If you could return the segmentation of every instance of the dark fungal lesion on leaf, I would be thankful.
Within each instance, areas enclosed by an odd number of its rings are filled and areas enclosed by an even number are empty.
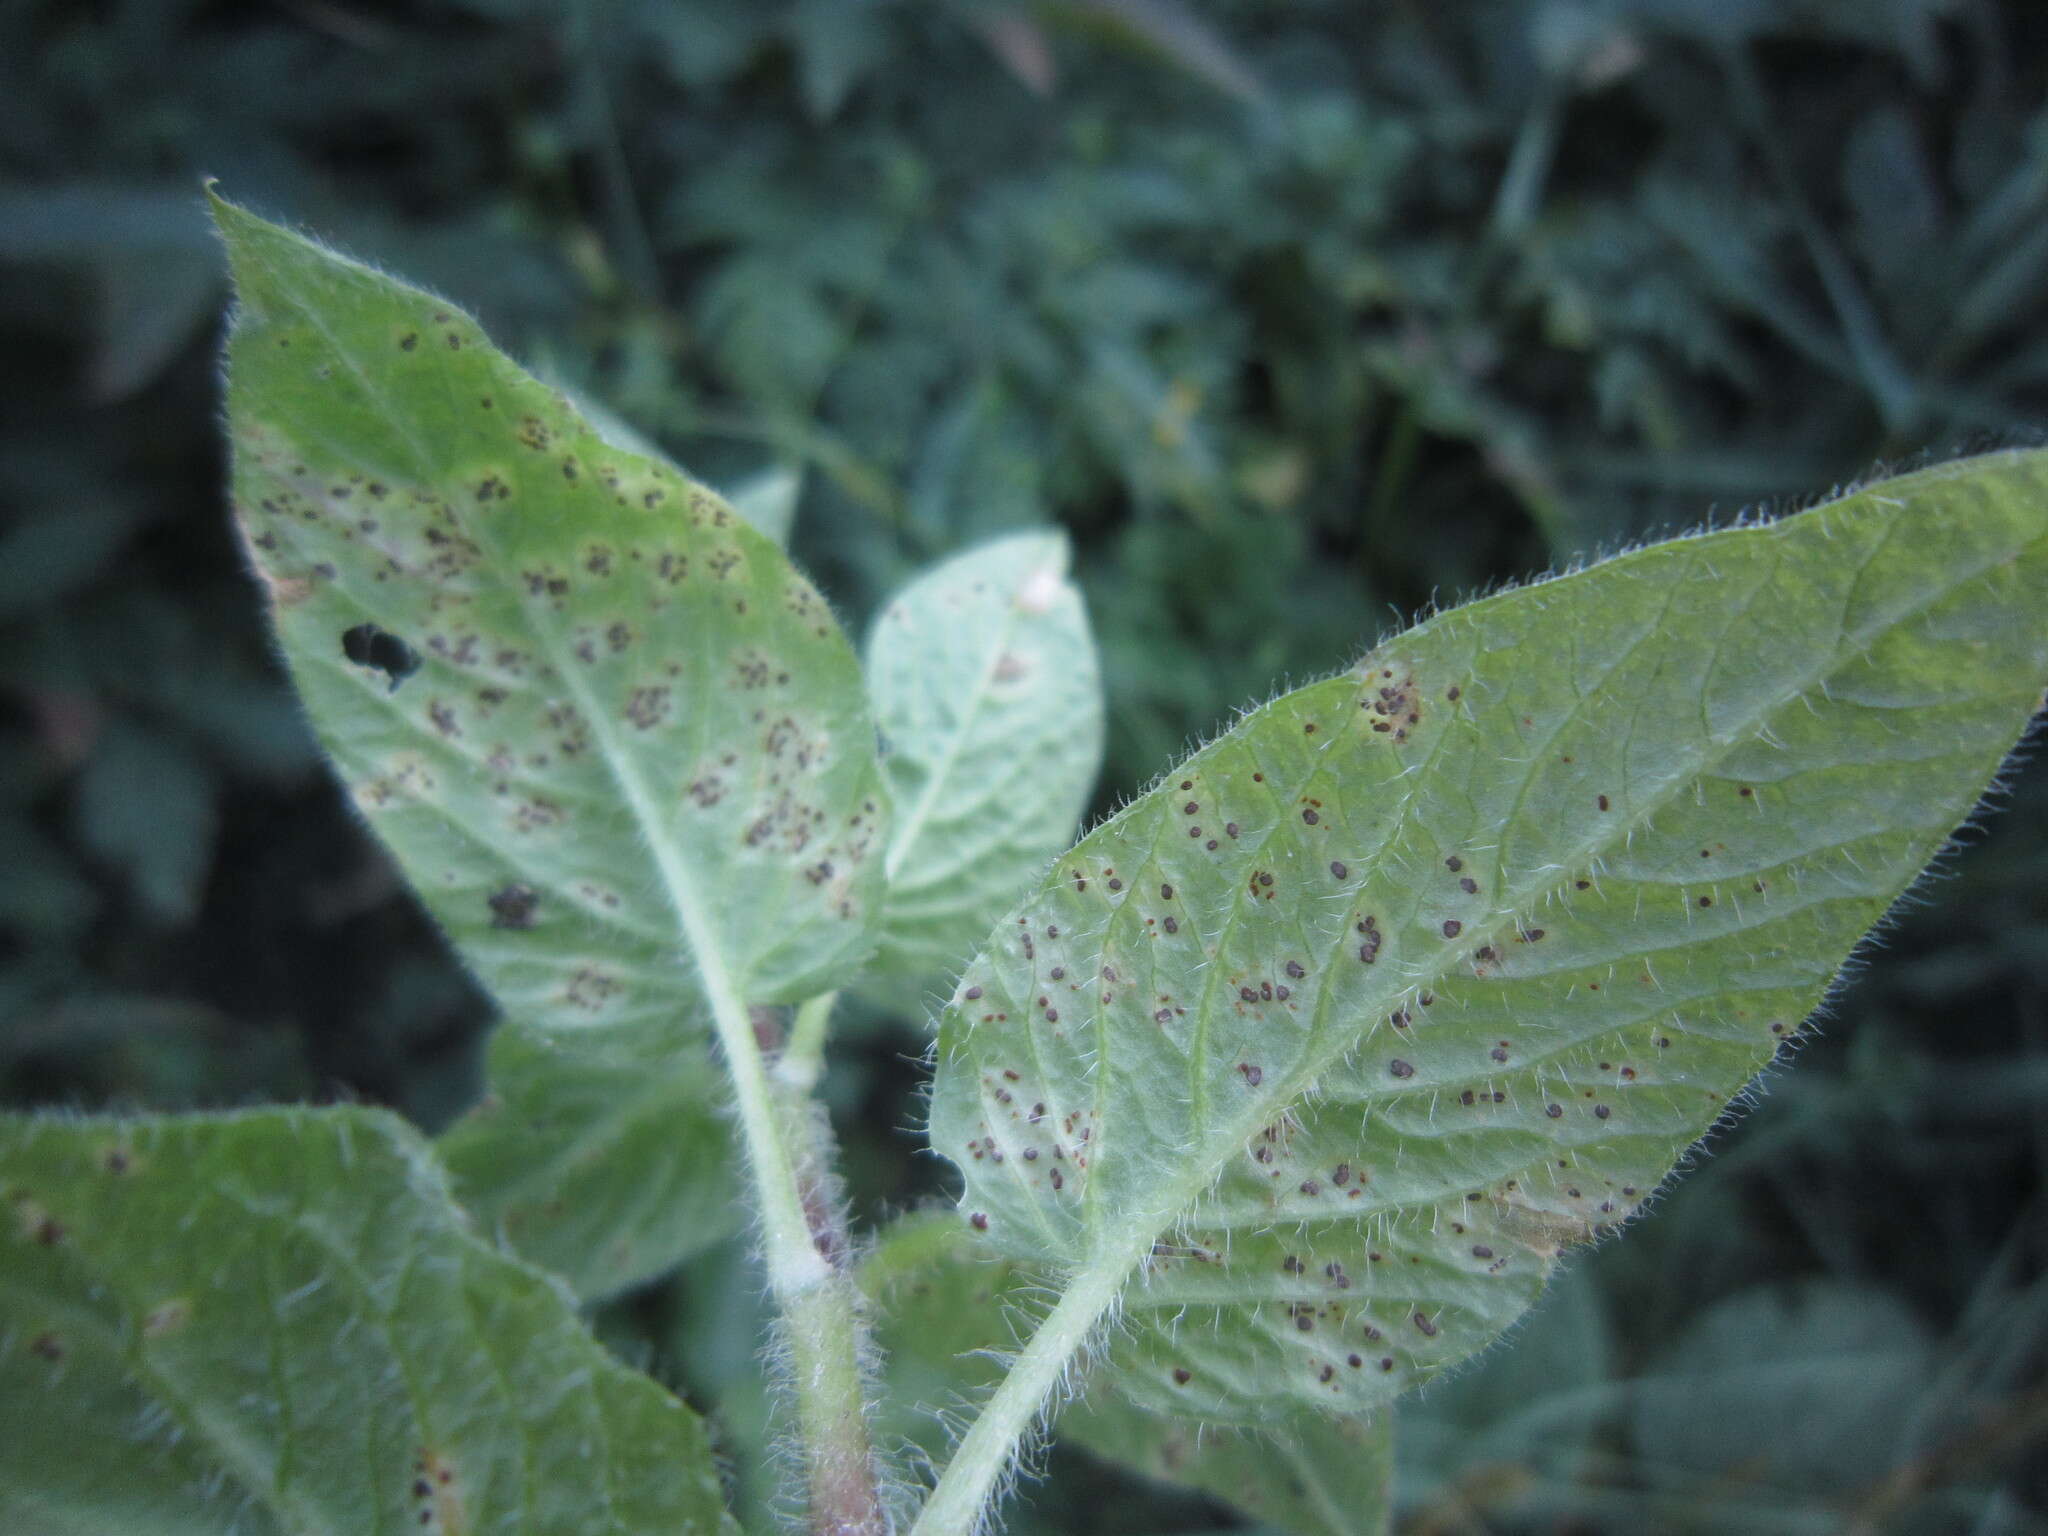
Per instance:
[[[343,655],[352,663],[383,672],[389,679],[391,692],[395,692],[400,685],[420,669],[422,659],[417,651],[404,640],[373,623],[364,622],[344,631],[341,637]]]
[[[530,886],[512,882],[488,897],[488,905],[492,913],[492,928],[512,930],[525,930],[534,927],[540,897]]]

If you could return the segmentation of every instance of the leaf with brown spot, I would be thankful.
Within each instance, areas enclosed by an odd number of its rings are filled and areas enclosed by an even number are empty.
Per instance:
[[[47,1246],[0,1228],[0,1528],[10,1532],[234,1532],[363,1536],[394,1531],[576,1533],[731,1534],[705,1428],[693,1410],[615,1358],[590,1335],[558,1281],[494,1248],[456,1204],[426,1141],[388,1111],[349,1107],[129,1119],[0,1115],[0,1211],[28,1196],[62,1218],[64,1241]]]
[[[1221,1499],[1272,1528],[1299,1536],[1377,1536],[1386,1529],[1392,1468],[1393,1412],[1387,1408],[1369,1420],[1304,1411],[1270,1419],[1255,1429],[1208,1425],[1189,1415],[1164,1415],[1141,1408],[1117,1391],[1120,1346],[1114,1341],[1058,1422],[1058,1439],[1140,1473]],[[995,1253],[940,1214],[902,1218],[884,1231],[862,1267],[861,1282],[874,1308],[878,1340],[886,1347],[885,1425],[942,1462],[948,1448],[942,1426],[923,1404],[979,1400],[1001,1379],[1004,1353],[1013,1348],[1046,1294],[1031,1266]]]
[[[707,990],[753,1003],[797,1001],[844,983],[873,948],[889,816],[858,660],[822,600],[776,545],[705,487],[602,430],[488,344],[471,319],[444,303],[215,199],[239,294],[229,346],[229,417],[238,510],[256,570],[295,599],[272,610],[300,697],[353,799],[467,962],[514,1021],[496,1060],[516,1063],[493,1112],[466,1121],[453,1142],[473,1195],[513,1241],[566,1266],[585,1290],[604,1291],[668,1267],[717,1231],[736,1176],[703,1061]],[[657,1105],[682,1116],[673,1143],[708,1155],[640,1168]],[[669,1209],[650,1223],[640,1202],[660,1194]],[[541,1056],[554,1065],[552,1080],[525,1072]],[[549,1220],[576,1196],[575,1220]],[[742,661],[760,687],[735,685]],[[358,515],[373,486],[377,517]]]
[[[1084,837],[989,935],[942,1018],[930,1140],[964,1178],[962,1208],[1001,1250],[1065,1278],[1058,1339],[1080,1344],[1084,1319],[1119,1310],[1117,1390],[1155,1410],[1244,1425],[1299,1411],[1366,1412],[1486,1347],[1526,1310],[1564,1250],[1623,1225],[1819,1004],[1847,957],[1969,814],[2027,722],[2048,676],[2048,451],[1995,454],[1903,476],[1775,523],[1677,540],[1443,613],[1385,642],[1346,674],[1279,696],[1186,760],[1157,788]],[[1070,977],[1055,1024],[1032,1006],[1054,966]],[[1188,835],[1188,823],[1225,827],[1228,843]]]
[[[796,1001],[842,983],[872,948],[887,822],[864,691],[854,653],[807,581],[720,498],[660,461],[613,446],[552,391],[491,347],[465,314],[215,198],[239,298],[229,349],[229,419],[237,496],[255,565],[274,581],[311,581],[311,594],[275,614],[296,685],[344,780],[431,910],[502,1004],[541,1025],[610,1022],[673,1012],[708,964],[750,1001]],[[421,659],[404,687],[343,654],[342,636],[367,623]],[[564,1002],[595,951],[627,979],[592,1019]],[[490,895],[515,880],[543,894],[541,920],[516,934],[493,926]],[[731,659],[743,652],[773,661],[771,697],[731,687]],[[371,478],[385,488],[375,533],[361,533],[342,493]],[[717,815],[700,812],[684,788],[712,768],[733,788]],[[401,347],[410,334],[460,337],[461,349]],[[691,701],[688,710],[652,711],[657,688]],[[558,473],[565,452],[594,469],[575,483]],[[837,874],[821,888],[802,873],[828,857]],[[593,544],[613,552],[608,576],[588,569]],[[749,844],[741,829],[765,817],[772,834]],[[610,888],[615,904],[584,899],[585,884]],[[543,802],[554,814],[521,820],[519,807]],[[632,643],[610,642],[622,620]]]

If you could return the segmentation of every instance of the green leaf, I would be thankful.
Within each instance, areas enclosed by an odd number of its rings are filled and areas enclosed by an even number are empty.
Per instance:
[[[772,543],[666,464],[622,448],[500,355],[452,308],[217,201],[241,296],[230,356],[237,505],[302,697],[352,793],[442,924],[508,1011],[495,1109],[465,1124],[453,1147],[480,1205],[508,1237],[597,1295],[670,1266],[696,1238],[724,1231],[724,1135],[710,1115],[701,1050],[675,1027],[703,1016],[702,992],[755,1001],[794,1000],[835,986],[867,951],[879,901],[884,806],[856,660],[821,599]],[[635,1166],[668,1112],[679,1117],[653,1166]],[[580,1026],[605,1036],[548,1048],[538,1032]]]
[[[770,540],[668,464],[634,452],[499,354],[458,310],[216,200],[241,300],[229,348],[236,505],[302,698],[350,791],[434,914],[506,1010],[493,1107],[466,1121],[452,1143],[470,1195],[506,1238],[598,1296],[661,1271],[725,1230],[733,1164],[697,1038],[708,1013],[731,1050],[752,1048],[745,1004],[797,1000],[837,987],[869,950],[880,903],[886,804],[856,658],[819,596]]]
[[[680,1390],[692,1401],[705,1402],[707,1423],[717,1445],[732,1511],[747,1532],[779,1529],[775,1512],[783,1508],[787,1459],[776,1442],[788,1419],[776,1412],[777,1385],[762,1368],[763,1349],[774,1337],[773,1308],[763,1288],[753,1234],[747,1233],[693,1256],[664,1294],[672,1309],[657,1343],[657,1357],[681,1378]]]
[[[489,1045],[487,1098],[442,1134],[438,1144],[464,1205],[520,1255],[563,1276],[584,1300],[600,1299],[658,1276],[730,1234],[740,1222],[733,1191],[743,1163],[717,1101],[716,1078],[701,1041],[682,1028],[625,1028],[565,1034],[509,1018],[499,1025]]]
[[[983,1396],[1003,1374],[1002,1353],[1014,1346],[1020,1329],[1028,1329],[1029,1290],[1035,1274],[1027,1263],[1001,1254],[960,1229],[949,1215],[919,1214],[894,1220],[881,1234],[857,1272],[860,1286],[873,1308],[875,1338],[885,1362],[887,1386],[878,1403],[877,1437],[907,1439],[937,1459],[945,1448],[946,1433],[938,1409]]]
[[[220,281],[217,257],[187,186],[77,178],[43,185],[0,185],[0,260],[65,266],[89,277],[92,299],[74,319],[89,347],[83,379],[96,403],[122,399],[158,377],[215,312]],[[66,508],[86,529],[90,546],[96,507]]]
[[[1154,57],[1244,103],[1259,104],[1268,99],[1260,79],[1240,53],[1218,31],[1181,0],[1050,0],[1037,8],[1045,19],[1083,33],[1092,33],[1132,54]]]
[[[804,101],[814,119],[823,123],[834,117],[858,82],[886,59],[888,43],[885,14],[879,7],[841,4],[834,0],[799,0],[786,23],[796,54]]]
[[[1117,1394],[1112,1371],[1088,1380],[1083,1397],[1065,1410],[1058,1427],[1061,1439],[1152,1477],[1209,1493],[1282,1530],[1309,1536],[1362,1536],[1385,1528],[1390,1471],[1390,1411],[1370,1423],[1303,1411],[1249,1430],[1206,1425],[1147,1412]],[[1043,1292],[1031,1265],[993,1252],[946,1217],[918,1216],[896,1222],[862,1265],[861,1283],[874,1308],[887,1376],[880,1429],[916,1444],[936,1461],[946,1450],[943,1423],[933,1408],[983,1397],[1004,1374],[1005,1359]]]
[[[51,496],[42,515],[18,515],[0,536],[0,619],[12,619],[60,604],[101,575],[135,532],[139,520],[136,507],[117,497],[104,495],[81,504]],[[19,493],[9,485],[9,496]]]
[[[1850,952],[1967,816],[2038,702],[2048,664],[2048,452],[1998,454],[1894,479],[1776,524],[1680,540],[1442,614],[1378,647],[1355,668],[1258,709],[1073,848],[969,966],[941,1022],[931,1141],[965,1173],[964,1209],[1002,1250],[1064,1271],[1064,1341],[1121,1295],[1116,1381],[1137,1402],[1214,1421],[1249,1423],[1307,1408],[1363,1413],[1483,1347],[1524,1312],[1563,1250],[1618,1228],[1803,1025]]]
[[[787,548],[802,484],[801,468],[775,463],[740,482],[725,498],[728,506],[779,547]],[[562,384],[555,385],[572,407],[605,442],[619,450],[662,463],[682,474],[680,467],[647,436],[610,409]]]
[[[1906,1303],[1888,1292],[1810,1277],[1791,1287],[1759,1286],[1735,1293],[1709,1310],[1664,1350],[1650,1373],[1632,1383],[1632,1436],[1635,1455],[1667,1475],[1694,1472],[1706,1487],[1742,1488],[1745,1484],[1846,1498],[1882,1484],[1901,1460],[1925,1409],[1919,1398],[1945,1361]],[[1797,1436],[1784,1433],[1787,1424],[1802,1426]]]
[[[0,1118],[0,1377],[14,1412],[0,1441],[0,1525],[37,1536],[107,1531],[382,1532],[673,1532],[727,1530],[707,1441],[692,1411],[600,1349],[555,1283],[476,1239],[422,1140],[388,1112],[347,1107],[146,1120]]]
[[[1062,1439],[1161,1480],[1193,1487],[1239,1508],[1265,1525],[1300,1536],[1374,1536],[1387,1530],[1393,1457],[1393,1410],[1385,1407],[1370,1419],[1334,1417],[1310,1410],[1278,1415],[1256,1428],[1208,1424],[1151,1413],[1130,1404],[1108,1389],[1099,1388],[1066,1410],[1059,1429]]]
[[[1070,839],[1100,769],[1104,731],[1101,683],[1083,601],[1067,576],[1068,548],[1060,533],[1027,533],[999,540],[953,557],[915,580],[876,619],[867,645],[867,675],[887,749],[883,766],[900,815],[885,859],[889,880],[880,951],[870,971],[913,1007],[926,989],[940,986],[1017,893]]]
[[[712,494],[663,464],[612,448],[562,401],[489,346],[472,321],[452,307],[216,200],[240,295],[229,355],[236,504],[300,693],[351,794],[434,914],[509,1012],[544,1026],[671,1020],[693,1007],[699,985],[752,1002],[795,1001],[835,986],[866,954],[879,901],[885,812],[857,662],[823,601],[774,546]]]

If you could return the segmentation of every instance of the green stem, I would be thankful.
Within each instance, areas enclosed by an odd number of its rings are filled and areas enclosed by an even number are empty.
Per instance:
[[[791,1154],[811,1251],[826,1264],[830,1279],[785,1300],[778,1300],[807,1472],[812,1531],[818,1536],[883,1536],[889,1526],[881,1506],[865,1412],[866,1397],[862,1366],[866,1343],[861,1296],[848,1264],[849,1246],[833,1170],[836,1162],[829,1122],[806,1087],[783,1080],[778,1066],[772,1092],[778,1127]],[[812,1031],[820,1048],[831,994],[804,1004],[815,1022]],[[800,1011],[798,1029],[807,1022]]]
[[[1420,444],[1421,424],[1412,398],[1403,398],[1389,427],[1363,522],[1368,550],[1384,533],[1390,537],[1383,542],[1393,542],[1401,497],[1412,475]],[[1368,568],[1363,574],[1371,581],[1378,573]]]
[[[759,1208],[763,1258],[771,1300],[784,1324],[798,1417],[798,1432],[810,1484],[810,1526],[813,1536],[883,1536],[886,1531],[868,1440],[862,1384],[858,1293],[844,1266],[846,1244],[830,1182],[830,1133],[809,1093],[772,1083],[757,1023],[730,968],[693,872],[673,845],[657,839],[651,848],[698,975],[733,1088],[735,1109]],[[657,797],[600,725],[598,734],[627,804],[641,826],[662,826]],[[597,722],[607,717],[564,659],[557,661],[587,719]]]
[[[846,1246],[825,1168],[829,1166],[829,1138],[807,1093],[772,1082],[749,1011],[725,981],[714,951],[698,947],[700,970],[734,1088],[739,1123],[760,1204],[763,1253],[769,1289],[783,1328],[810,1496],[809,1519],[813,1536],[879,1536],[886,1531],[869,1448],[861,1367],[861,1335],[857,1292],[842,1263]]]
[[[843,1277],[835,1284],[806,1294],[785,1308],[781,1322],[792,1352],[792,1374],[798,1417],[804,1438],[811,1530],[817,1536],[884,1536],[889,1528],[881,1506],[863,1410],[864,1386],[860,1368],[862,1325],[854,1287]]]
[[[798,1296],[830,1279],[830,1267],[812,1245],[791,1147],[786,1143],[773,1104],[773,1090],[748,1008],[734,991],[709,937],[691,930],[692,946],[732,1084],[741,1132],[761,1209],[765,1259],[770,1289],[778,1301]]]
[[[570,13],[578,18],[574,36],[576,85],[593,125],[598,186],[619,266],[641,300],[659,304],[661,293],[660,266],[633,188],[599,48],[599,34],[609,20],[597,7],[578,7]]]
[[[1045,1318],[962,1440],[917,1519],[910,1536],[964,1536],[983,1527],[985,1508],[1065,1373],[1114,1304],[1141,1252],[1134,1248],[1126,1261],[1097,1262],[1076,1274],[1052,1312]]]
[[[886,1529],[864,1415],[866,1396],[862,1372],[865,1338],[859,1293],[847,1265],[848,1243],[833,1173],[836,1162],[829,1124],[811,1093],[822,1073],[824,1042],[836,993],[825,993],[798,1007],[786,1044],[771,1066],[765,1065],[762,1031],[749,1027],[749,1042],[770,1114],[771,1134],[789,1172],[788,1184],[800,1212],[802,1257],[794,1266],[809,1275],[822,1263],[825,1278],[786,1288],[777,1279],[778,1234],[769,1234],[769,1275],[784,1338],[808,1485],[811,1529],[815,1536],[882,1536]]]
[[[837,992],[828,992],[809,999],[797,1008],[786,1045],[773,1070],[777,1083],[808,1095],[822,1078],[830,1016],[837,999]]]

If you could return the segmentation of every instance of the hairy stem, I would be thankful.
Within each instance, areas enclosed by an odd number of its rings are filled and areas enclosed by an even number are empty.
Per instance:
[[[910,1536],[965,1536],[983,1526],[985,1509],[1063,1377],[1114,1304],[1139,1255],[1134,1249],[1127,1261],[1097,1262],[1078,1272],[1016,1360],[959,1445],[916,1521]]]
[[[773,1068],[777,1083],[806,1094],[813,1090],[823,1074],[825,1046],[830,1016],[838,994],[830,992],[809,999],[797,1008],[785,1048]]]
[[[772,1081],[753,1014],[730,989],[711,985],[717,969],[701,962],[700,967],[734,1088],[738,1118],[760,1207],[763,1254],[768,1286],[786,1341],[800,1443],[809,1491],[809,1528],[815,1536],[882,1536],[887,1529],[876,1484],[866,1424],[858,1293],[844,1266],[845,1238],[830,1180],[830,1136],[817,1106],[804,1090]]]
[[[812,1530],[822,1536],[881,1536],[888,1529],[878,1492],[872,1450],[864,1416],[866,1397],[863,1364],[868,1351],[862,1298],[848,1264],[849,1245],[836,1183],[833,1139],[822,1107],[803,1088],[778,1080],[774,1090],[779,1127],[792,1151],[811,1247],[827,1266],[831,1277],[784,1305],[781,1318],[807,1467]]]
[[[884,1536],[889,1529],[880,1500],[865,1420],[861,1417],[864,1385],[859,1365],[862,1328],[854,1286],[844,1280],[807,1294],[786,1308],[781,1322],[793,1356],[792,1370],[799,1422],[803,1427],[811,1531],[817,1536]]]

